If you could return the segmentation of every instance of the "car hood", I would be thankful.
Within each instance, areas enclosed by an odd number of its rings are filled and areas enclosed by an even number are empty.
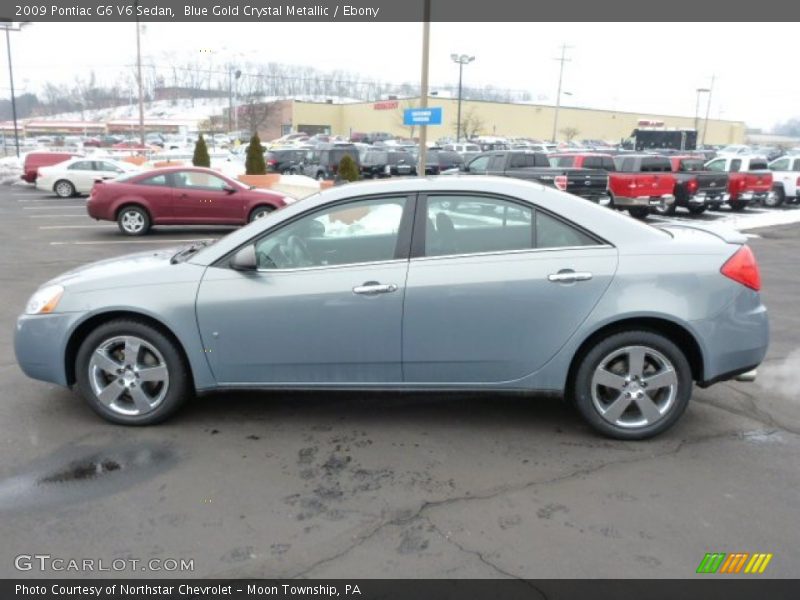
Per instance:
[[[154,251],[145,251],[99,261],[87,264],[64,273],[49,281],[46,285],[60,285],[66,287],[85,287],[91,289],[95,284],[106,283],[103,287],[123,287],[135,282],[144,280],[155,271],[163,270],[172,266],[171,259],[183,246],[178,246]]]

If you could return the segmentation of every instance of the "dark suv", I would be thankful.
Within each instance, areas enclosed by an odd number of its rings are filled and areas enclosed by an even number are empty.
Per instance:
[[[268,171],[272,173],[293,174],[297,173],[301,171],[301,166],[304,161],[306,151],[302,149],[277,149],[268,151],[265,155],[265,160]]]
[[[464,160],[462,156],[456,152],[452,151],[436,150],[429,150],[426,155],[426,174],[437,175],[444,171],[452,169],[461,169],[464,164]]]
[[[346,155],[351,156],[360,170],[361,164],[358,151],[356,146],[352,144],[322,144],[318,148],[306,151],[302,168],[302,173],[307,176],[320,180],[327,179],[335,179],[338,171],[339,162]]]
[[[361,173],[363,178],[387,177],[391,175],[391,171],[389,165],[388,152],[384,150],[372,149],[368,149],[360,155],[361,159]]]

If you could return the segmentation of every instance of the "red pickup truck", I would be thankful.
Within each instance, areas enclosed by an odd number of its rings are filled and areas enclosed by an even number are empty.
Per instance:
[[[671,174],[672,168],[670,161],[665,157],[649,155],[630,154],[613,157],[607,154],[591,153],[562,153],[549,155],[552,166],[603,169],[609,173],[609,191],[612,197],[612,207],[622,210],[626,208],[633,217],[644,219],[653,210],[666,211],[674,202],[675,177]]]
[[[767,161],[764,157],[743,155],[720,156],[706,163],[705,168],[710,171],[725,171],[729,175],[728,192],[730,196],[728,203],[733,211],[742,211],[751,203],[761,202],[765,203],[774,197],[772,172],[769,170]],[[711,207],[718,210],[719,204]]]

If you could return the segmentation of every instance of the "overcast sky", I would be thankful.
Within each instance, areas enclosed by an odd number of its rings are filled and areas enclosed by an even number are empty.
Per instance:
[[[448,57],[454,52],[476,55],[476,61],[465,68],[465,85],[487,85],[531,92],[533,98],[549,104],[555,101],[558,73],[557,57],[561,43],[572,45],[564,73],[565,105],[694,116],[697,87],[708,87],[716,74],[710,116],[747,121],[748,126],[768,128],[777,122],[800,115],[800,79],[792,68],[798,39],[797,24],[571,23],[433,23],[431,27],[431,84],[456,83],[458,70]],[[309,65],[324,69],[344,69],[389,82],[419,81],[422,24],[418,23],[147,23],[143,40],[143,52],[147,63],[169,52],[183,60],[199,56],[218,65],[227,61],[276,62]],[[99,80],[112,79],[135,61],[135,27],[133,23],[74,24],[34,23],[12,37],[16,85],[19,90],[36,92],[49,80],[67,82],[94,69]],[[8,96],[8,81],[0,69],[1,95]],[[0,55],[5,63],[5,44]]]

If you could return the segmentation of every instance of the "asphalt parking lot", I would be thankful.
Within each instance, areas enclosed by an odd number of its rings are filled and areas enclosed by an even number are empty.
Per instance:
[[[165,424],[148,428],[123,428],[104,423],[72,392],[25,378],[15,363],[12,344],[14,320],[32,291],[45,280],[76,265],[106,257],[221,235],[227,230],[200,228],[158,229],[145,239],[124,239],[112,223],[97,224],[86,217],[82,199],[60,200],[20,186],[0,187],[0,287],[0,517],[0,577],[42,576],[39,572],[16,572],[13,559],[20,554],[44,554],[69,559],[193,559],[195,576],[210,577],[633,577],[652,578],[691,577],[706,552],[767,552],[775,555],[763,577],[791,577],[797,574],[800,438],[800,313],[796,307],[800,292],[800,224],[757,230],[751,243],[760,262],[774,340],[756,383],[723,383],[697,392],[679,425],[652,441],[631,443],[606,440],[591,432],[572,409],[556,399],[475,395],[337,394],[219,394],[198,399]],[[100,575],[161,577],[180,573],[127,571]],[[725,216],[714,212],[702,218],[711,221]]]

